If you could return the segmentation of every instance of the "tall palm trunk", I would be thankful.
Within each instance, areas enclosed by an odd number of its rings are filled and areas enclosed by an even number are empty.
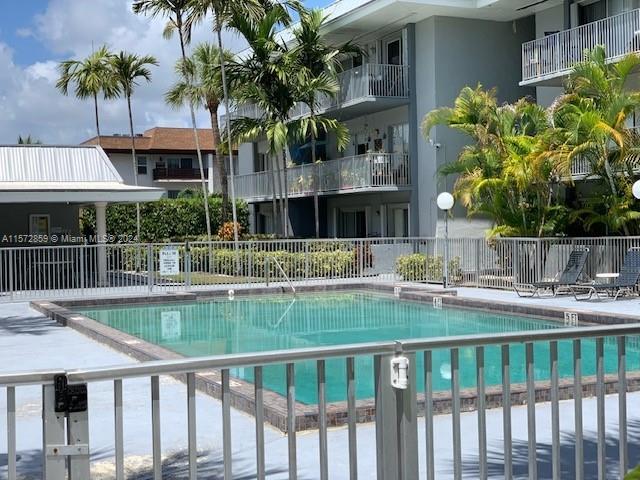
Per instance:
[[[224,50],[221,32],[222,26],[219,15],[215,15],[215,28],[217,36],[218,47],[220,54],[221,77],[223,88],[224,105],[226,113],[225,118],[229,152],[229,161],[230,167],[229,171],[231,180],[231,191],[232,215],[234,235],[234,243],[236,252],[239,246],[238,244],[239,238],[238,232],[237,215],[234,180],[233,143],[231,136],[231,132],[229,114],[229,97],[226,73],[226,67],[223,52]]]
[[[315,129],[311,129],[311,152],[313,169],[314,181],[314,210],[315,228],[315,232],[316,238],[320,238],[319,229],[319,180],[317,160],[316,149],[316,140]],[[311,108],[310,118],[314,118],[315,113]]]
[[[191,121],[198,161],[200,177],[204,206],[207,237],[208,244],[210,245],[212,240],[211,223],[210,215],[208,190],[205,177],[202,156],[202,152],[200,146],[194,109],[193,104],[189,102],[190,113]],[[182,20],[180,15],[177,15],[176,22],[180,44],[183,66],[186,70],[186,61],[187,61],[184,37],[182,26]],[[185,69],[184,75],[186,80],[189,85],[191,84],[191,78],[187,77]],[[212,266],[212,255],[210,251],[210,260],[209,265]]]
[[[289,190],[288,185],[288,173],[287,160],[288,162],[287,153],[287,146],[283,150],[283,175],[284,179],[283,183],[284,195],[284,210],[283,227],[285,239],[289,237],[289,213],[288,194]]]
[[[99,121],[98,104],[97,93],[94,93],[93,97],[94,101],[94,106],[95,120],[97,137],[99,146],[101,144],[100,131]]]
[[[134,182],[135,186],[138,186],[138,175],[135,144],[135,136],[133,124],[131,101],[131,94],[127,92],[127,101],[130,131],[131,143],[132,162],[134,177]],[[141,243],[141,226],[140,203],[136,202],[136,231],[137,243]],[[141,256],[139,248],[136,255],[136,270],[139,271],[141,263]],[[147,268],[148,270],[152,267],[148,264]]]
[[[279,217],[277,208],[276,183],[276,170],[275,161],[273,155],[269,154],[270,168],[270,174],[272,190],[272,204],[273,232],[274,234],[279,223],[278,218]]]
[[[228,182],[226,168],[219,148],[217,146],[222,144],[218,119],[218,104],[209,103],[207,107],[210,114],[210,119],[214,145],[216,146],[216,152],[214,160],[214,166],[220,179],[222,198],[222,208],[221,217],[223,223],[227,221],[228,213],[228,205],[229,201],[228,194]]]

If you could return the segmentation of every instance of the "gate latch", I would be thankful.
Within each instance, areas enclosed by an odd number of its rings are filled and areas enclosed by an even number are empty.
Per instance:
[[[54,377],[55,396],[55,412],[59,413],[63,412],[68,413],[83,412],[87,411],[88,405],[88,401],[87,384],[75,384],[69,385],[66,376],[61,374]]]

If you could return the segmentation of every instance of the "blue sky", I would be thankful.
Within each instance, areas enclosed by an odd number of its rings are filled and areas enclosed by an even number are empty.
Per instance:
[[[173,65],[179,54],[176,44],[162,40],[163,20],[154,21],[133,15],[130,7],[133,0],[0,0],[4,12],[0,17],[0,143],[14,143],[19,135],[32,135],[47,143],[78,143],[94,135],[91,104],[60,95],[55,89],[56,67],[59,61],[70,58],[81,58],[90,52],[92,45],[108,44],[113,50],[125,49],[142,54],[154,54],[161,64],[154,72],[154,80],[151,85],[142,85],[134,97],[134,117],[137,131],[141,131],[154,126],[188,126],[188,119],[184,112],[171,110],[164,105],[163,96],[173,80]],[[101,121],[104,133],[117,133],[126,131],[126,109],[122,102],[114,101],[101,105]],[[194,42],[213,41],[209,31],[203,28],[201,32],[194,32]],[[241,39],[227,34],[226,46],[238,49],[242,47]],[[332,0],[306,0],[305,4],[308,8],[327,6]],[[203,112],[198,123],[207,126],[207,116]]]

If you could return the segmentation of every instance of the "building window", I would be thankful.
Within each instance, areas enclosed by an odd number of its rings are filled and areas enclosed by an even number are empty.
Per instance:
[[[365,209],[339,209],[337,221],[337,236],[341,238],[363,238],[367,237],[367,215]]]
[[[146,175],[147,173],[147,157],[143,156],[138,156],[137,159],[137,173],[140,175]]]
[[[409,123],[404,123],[390,126],[389,129],[390,144],[389,148],[392,153],[407,154],[409,153]]]
[[[50,228],[50,215],[46,214],[33,214],[29,216],[29,233],[32,235],[48,235]]]
[[[171,199],[177,199],[180,193],[180,190],[168,190],[167,193],[167,197]]]

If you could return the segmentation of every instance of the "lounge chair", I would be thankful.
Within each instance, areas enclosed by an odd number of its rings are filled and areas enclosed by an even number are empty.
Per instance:
[[[570,288],[577,301],[590,300],[594,295],[599,298],[613,298],[614,302],[621,294],[632,295],[640,278],[640,248],[635,247],[628,250],[625,257],[619,276],[610,282],[604,283],[596,283],[589,285],[575,285]]]
[[[532,283],[514,283],[513,288],[520,297],[532,297],[536,296],[540,297],[543,292],[551,292],[551,295],[555,297],[560,291],[569,291],[571,286],[576,285],[580,276],[584,269],[589,253],[589,248],[581,248],[572,251],[565,267],[557,280],[551,280]]]

